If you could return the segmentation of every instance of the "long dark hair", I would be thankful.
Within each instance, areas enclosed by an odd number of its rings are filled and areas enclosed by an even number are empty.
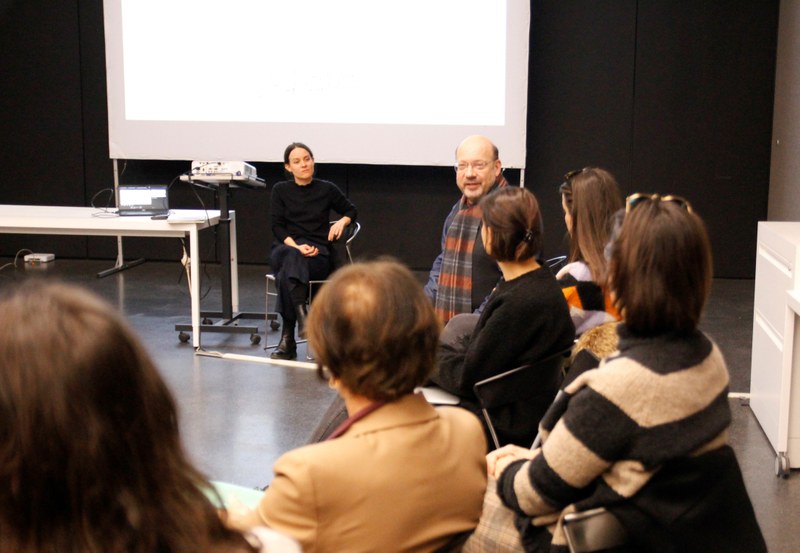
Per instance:
[[[588,166],[567,180],[559,187],[572,220],[572,228],[570,232],[570,261],[582,261],[588,266],[594,281],[602,286],[606,283],[607,263],[604,253],[605,246],[609,240],[611,229],[611,221],[614,213],[624,206],[619,187],[613,175],[604,169]]]
[[[202,490],[209,481],[191,465],[181,445],[175,401],[149,357],[130,328],[105,302],[77,286],[29,280],[0,301],[0,552],[109,551],[113,552],[254,551],[241,534],[226,528]]]

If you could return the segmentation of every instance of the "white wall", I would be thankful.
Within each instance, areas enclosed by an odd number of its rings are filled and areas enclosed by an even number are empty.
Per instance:
[[[768,219],[776,221],[800,221],[800,0],[781,0],[778,39],[771,161]]]

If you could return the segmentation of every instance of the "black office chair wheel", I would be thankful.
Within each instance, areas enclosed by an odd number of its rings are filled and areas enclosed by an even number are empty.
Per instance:
[[[280,323],[276,320],[272,320],[271,322],[270,320],[270,327],[273,331],[277,331],[280,327]]]
[[[181,331],[178,336],[181,343],[188,343],[190,336],[185,332]]]
[[[252,345],[257,345],[259,344],[261,340],[261,336],[258,334],[254,333],[250,335],[250,340]]]

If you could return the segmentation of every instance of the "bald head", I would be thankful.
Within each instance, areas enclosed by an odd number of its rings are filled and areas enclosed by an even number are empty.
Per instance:
[[[495,184],[500,174],[502,166],[498,153],[498,149],[486,136],[474,135],[464,139],[456,149],[456,170],[457,184],[469,203],[473,204],[480,200]]]

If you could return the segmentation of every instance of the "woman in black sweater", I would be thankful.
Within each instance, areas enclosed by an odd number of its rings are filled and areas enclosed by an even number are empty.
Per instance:
[[[273,188],[271,196],[271,223],[274,240],[269,263],[275,274],[278,291],[277,310],[284,322],[280,343],[271,355],[273,359],[296,359],[295,325],[300,321],[300,334],[303,334],[307,308],[308,280],[324,280],[333,269],[333,253],[331,242],[341,237],[346,227],[356,220],[357,210],[336,185],[330,182],[314,178],[314,158],[309,146],[294,141],[284,151],[284,168],[293,179],[277,183]],[[341,218],[330,224],[330,210],[340,213]]]
[[[439,351],[439,368],[432,378],[434,383],[461,398],[461,405],[481,416],[473,388],[476,382],[525,364],[531,364],[572,346],[575,332],[566,301],[557,282],[549,270],[535,261],[541,247],[542,227],[538,204],[533,194],[524,188],[508,187],[489,194],[481,202],[483,244],[488,254],[497,261],[505,279],[494,290],[479,317],[472,314],[458,315],[449,322],[443,333]],[[532,443],[543,411],[538,405],[520,402],[499,409],[491,415],[500,443]]]

